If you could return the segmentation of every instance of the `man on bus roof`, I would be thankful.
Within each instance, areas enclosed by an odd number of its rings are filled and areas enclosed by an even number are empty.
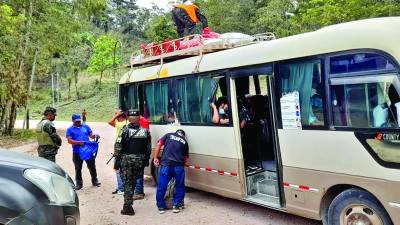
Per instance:
[[[199,8],[196,4],[191,2],[192,1],[187,1],[183,4],[179,3],[182,1],[170,1],[168,4],[172,10],[172,18],[177,28],[177,32],[180,38],[181,37],[185,36],[185,29],[186,31],[186,35],[190,35],[195,34],[195,29],[197,22],[202,24],[203,33],[206,34],[210,33],[210,29],[208,26],[208,22],[205,16],[201,13]]]

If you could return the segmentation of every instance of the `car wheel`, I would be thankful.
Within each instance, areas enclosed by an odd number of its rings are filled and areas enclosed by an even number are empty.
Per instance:
[[[365,225],[393,225],[387,213],[383,207],[373,195],[365,191],[358,189],[353,188],[345,191],[336,196],[329,207],[328,214],[328,225],[358,225],[360,224]]]

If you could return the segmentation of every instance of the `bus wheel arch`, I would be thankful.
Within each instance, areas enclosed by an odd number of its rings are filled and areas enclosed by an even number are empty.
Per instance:
[[[320,214],[324,225],[335,225],[340,224],[337,220],[338,214],[337,209],[341,207],[346,203],[351,203],[352,199],[356,198],[359,200],[357,204],[359,206],[364,205],[369,206],[365,208],[374,208],[373,211],[380,215],[381,220],[383,225],[393,225],[390,217],[380,201],[369,191],[357,186],[345,184],[339,184],[341,185],[336,185],[329,188],[321,201]],[[328,221],[333,217],[337,219],[334,221]],[[359,196],[364,196],[360,199]]]

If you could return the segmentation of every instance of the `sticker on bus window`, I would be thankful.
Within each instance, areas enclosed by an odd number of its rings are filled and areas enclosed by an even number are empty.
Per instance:
[[[302,129],[301,120],[300,105],[299,98],[299,94],[298,90],[284,95],[280,98],[281,109],[282,121],[283,129]]]

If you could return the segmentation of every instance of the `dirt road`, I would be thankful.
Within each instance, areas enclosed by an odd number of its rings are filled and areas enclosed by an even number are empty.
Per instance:
[[[129,224],[151,225],[172,224],[186,225],[203,224],[211,225],[224,224],[257,225],[321,225],[321,222],[306,219],[239,201],[225,198],[212,194],[200,191],[189,189],[185,199],[185,210],[178,214],[174,214],[168,210],[166,214],[160,215],[155,205],[155,189],[150,178],[145,183],[145,199],[140,201],[135,201],[134,206],[136,215],[132,217],[119,215],[123,202],[123,196],[110,194],[116,188],[116,178],[111,164],[105,165],[111,155],[115,133],[113,128],[104,123],[88,123],[91,127],[93,131],[101,136],[101,147],[96,162],[97,169],[99,180],[102,184],[101,187],[91,187],[89,170],[84,165],[83,174],[84,185],[83,189],[77,192],[80,200],[81,222],[82,225],[106,225]],[[57,156],[57,163],[62,167],[74,178],[74,169],[72,161],[72,152],[71,147],[64,138],[63,144]],[[36,154],[36,147],[34,143],[30,145],[17,148],[16,150]],[[65,129],[71,124],[68,122],[55,122],[57,129]],[[19,120],[16,126],[22,126]],[[30,126],[34,127],[35,121],[33,121]]]

